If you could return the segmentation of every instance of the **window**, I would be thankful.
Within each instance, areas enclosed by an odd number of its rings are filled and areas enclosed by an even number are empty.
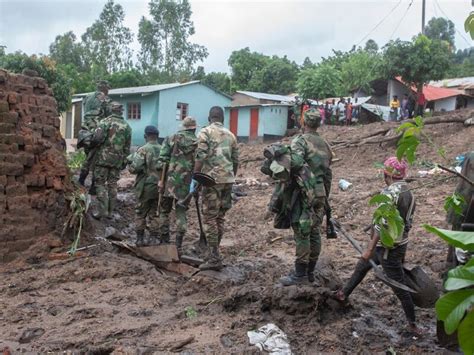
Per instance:
[[[184,120],[184,119],[188,114],[188,104],[186,103],[179,103],[178,101],[176,111],[176,120]]]
[[[141,119],[141,103],[139,102],[131,102],[127,103],[128,114],[127,115],[127,119]]]

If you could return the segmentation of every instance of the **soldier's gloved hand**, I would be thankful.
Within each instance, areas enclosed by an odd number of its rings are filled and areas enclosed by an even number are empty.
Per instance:
[[[197,192],[197,188],[198,182],[194,179],[193,178],[190,184],[190,193],[195,193]]]

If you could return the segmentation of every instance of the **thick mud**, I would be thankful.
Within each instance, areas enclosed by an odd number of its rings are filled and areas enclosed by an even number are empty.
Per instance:
[[[250,146],[242,145],[242,165],[239,175],[239,190],[247,195],[238,198],[228,215],[222,250],[227,266],[223,276],[199,273],[190,278],[169,273],[95,238],[111,232],[109,225],[116,229],[112,232],[134,240],[133,216],[134,200],[128,175],[123,176],[117,213],[107,225],[89,218],[81,246],[97,244],[94,248],[83,251],[83,255],[65,260],[34,260],[35,264],[21,260],[0,266],[0,349],[7,346],[14,352],[71,351],[97,353],[162,353],[181,352],[187,354],[216,353],[258,353],[248,342],[247,332],[269,323],[276,323],[287,335],[294,353],[311,354],[318,352],[384,352],[390,349],[402,353],[442,352],[435,338],[436,321],[433,309],[416,309],[419,324],[426,330],[426,337],[415,339],[405,332],[405,319],[398,301],[391,290],[370,274],[354,292],[349,306],[343,307],[329,297],[329,293],[349,277],[358,258],[357,252],[341,237],[335,240],[323,239],[323,251],[319,265],[316,286],[286,287],[277,286],[278,279],[290,270],[293,262],[294,244],[291,230],[274,230],[272,218],[266,209],[272,189],[272,181],[259,172],[264,144]],[[381,173],[375,164],[394,154],[394,144],[376,145],[372,144],[336,150],[338,160],[333,167],[334,177],[331,200],[335,217],[363,244],[369,237],[362,231],[370,222],[371,209],[367,203],[369,196],[383,188]],[[446,228],[443,199],[454,190],[456,179],[448,179],[414,190],[417,200],[414,227],[411,231],[407,262],[420,265],[440,286],[447,248],[443,241],[425,232],[421,226],[424,222]],[[431,125],[426,128],[436,144],[444,146],[450,159],[473,148],[474,127],[466,128],[457,123]],[[341,141],[363,136],[380,129],[382,125],[378,123],[359,127],[324,127],[320,133],[329,141]],[[435,149],[423,143],[418,164],[412,169],[410,186],[415,187],[447,175],[417,177],[417,170],[427,170],[422,164],[438,160]],[[199,236],[195,210],[191,207],[189,231],[184,248],[190,253]],[[340,191],[336,185],[341,177],[354,185],[349,191]],[[55,249],[67,250],[67,243]]]

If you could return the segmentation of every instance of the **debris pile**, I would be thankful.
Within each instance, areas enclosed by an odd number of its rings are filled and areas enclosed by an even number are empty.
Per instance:
[[[63,220],[60,216],[64,213],[64,190],[68,173],[61,135],[59,130],[60,122],[56,102],[44,79],[35,76],[34,72],[29,71],[26,75],[16,75],[0,69],[0,262],[7,262],[16,258],[36,242],[43,241],[31,256],[38,257],[55,243],[44,243],[44,239],[57,229]]]

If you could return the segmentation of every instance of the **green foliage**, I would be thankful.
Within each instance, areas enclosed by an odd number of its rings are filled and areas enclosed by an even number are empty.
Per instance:
[[[474,324],[474,310],[471,309],[460,324],[457,330],[458,332],[458,339],[461,349],[463,349],[465,354],[474,354],[474,338],[473,334]]]
[[[378,205],[373,215],[373,224],[379,226],[380,230],[379,232],[381,241],[384,246],[391,248],[394,246],[395,241],[397,241],[402,234],[404,229],[404,222],[393,200],[389,195],[383,194],[378,194],[371,198],[368,205]]]
[[[443,239],[449,244],[461,249],[469,251],[474,251],[474,232],[469,232],[448,230],[437,228],[426,224],[422,226],[429,232],[437,235]]]
[[[250,49],[247,47],[242,49],[232,52],[228,60],[228,64],[231,69],[232,77],[232,91],[241,90],[249,90],[251,80],[260,71],[265,67],[265,57],[263,54],[255,52],[250,52]]]
[[[49,50],[51,59],[55,61],[59,65],[70,65],[76,68],[79,72],[84,72],[90,69],[86,63],[85,52],[82,43],[76,42],[77,38],[75,34],[71,30],[61,35],[56,36],[55,41],[50,45]]]
[[[364,47],[364,51],[369,52],[378,52],[379,48],[378,44],[372,39],[368,39]]]
[[[435,307],[439,319],[443,321],[446,333],[451,334],[457,329],[466,312],[474,305],[474,289],[463,289],[447,293],[438,300]]]
[[[187,306],[185,309],[185,314],[188,319],[193,319],[197,317],[198,316],[198,312],[191,306]]]
[[[108,0],[97,20],[91,25],[81,37],[87,64],[91,67],[96,67],[96,71],[101,76],[121,70],[128,69],[132,66],[132,51],[129,47],[132,41],[133,37],[131,30],[123,25],[125,14],[121,4],[115,4],[113,0]]]
[[[72,244],[68,253],[73,256],[76,252],[81,236],[84,218],[87,212],[90,205],[90,197],[87,192],[80,188],[78,188],[70,194],[65,197],[69,202],[69,206],[70,212],[66,221],[64,225],[63,234],[65,233],[67,229],[72,229],[75,236],[74,242]]]
[[[464,23],[464,26],[465,32],[469,33],[472,39],[474,40],[474,11],[471,11],[470,15],[467,18]]]
[[[74,152],[71,152],[67,154],[67,165],[70,170],[77,170],[81,168],[87,157],[87,156],[83,149],[81,149]]]
[[[206,74],[202,82],[214,88],[215,89],[228,94],[231,94],[231,80],[228,74],[220,72],[213,72]]]
[[[449,291],[453,291],[472,286],[474,286],[474,266],[463,265],[450,270],[448,273],[448,277],[444,285],[445,289]]]
[[[342,79],[339,71],[329,64],[321,64],[313,68],[306,69],[301,72],[297,82],[297,89],[299,94],[305,99],[321,99],[331,97],[341,96],[343,92],[342,89]]]
[[[419,89],[431,80],[438,80],[443,79],[451,63],[451,52],[448,42],[437,40],[432,40],[423,35],[419,35],[410,42],[398,40],[390,41],[384,48],[384,70],[387,77],[401,76],[402,80],[410,85],[414,85]]]
[[[18,52],[7,54],[0,52],[0,67],[15,73],[20,73],[25,69],[35,70],[40,76],[46,80],[53,93],[58,105],[58,112],[66,111],[70,106],[71,93],[70,80],[61,68],[56,66],[56,63],[46,56],[28,56],[26,53]]]
[[[205,59],[208,55],[207,49],[203,46],[189,42],[189,38],[195,33],[194,25],[191,19],[192,11],[188,0],[173,1],[171,0],[150,0],[149,5],[150,20],[144,17],[140,20],[138,38],[141,48],[139,55],[139,64],[142,70],[147,73],[155,71],[162,71],[172,77],[176,77],[181,71],[190,72],[194,64]]]
[[[450,196],[448,196],[445,200],[444,209],[447,213],[448,212],[452,210],[455,214],[456,215],[461,216],[465,205],[466,203],[463,196],[455,192]]]
[[[451,48],[454,48],[455,42],[455,27],[453,22],[447,19],[441,17],[437,18],[434,17],[430,19],[425,28],[425,35],[429,38],[433,40],[439,40],[448,42]]]
[[[352,90],[361,88],[366,92],[370,93],[371,89],[370,82],[380,77],[382,68],[383,67],[382,56],[375,51],[358,50],[351,53],[341,65],[341,80],[343,93],[348,93]]]
[[[407,122],[402,124],[397,128],[397,132],[403,132],[402,136],[397,143],[397,147],[396,154],[398,160],[401,161],[404,157],[412,165],[416,159],[416,150],[420,142],[420,136],[422,132],[424,125],[422,117],[418,116],[419,117],[414,118],[413,122]]]

